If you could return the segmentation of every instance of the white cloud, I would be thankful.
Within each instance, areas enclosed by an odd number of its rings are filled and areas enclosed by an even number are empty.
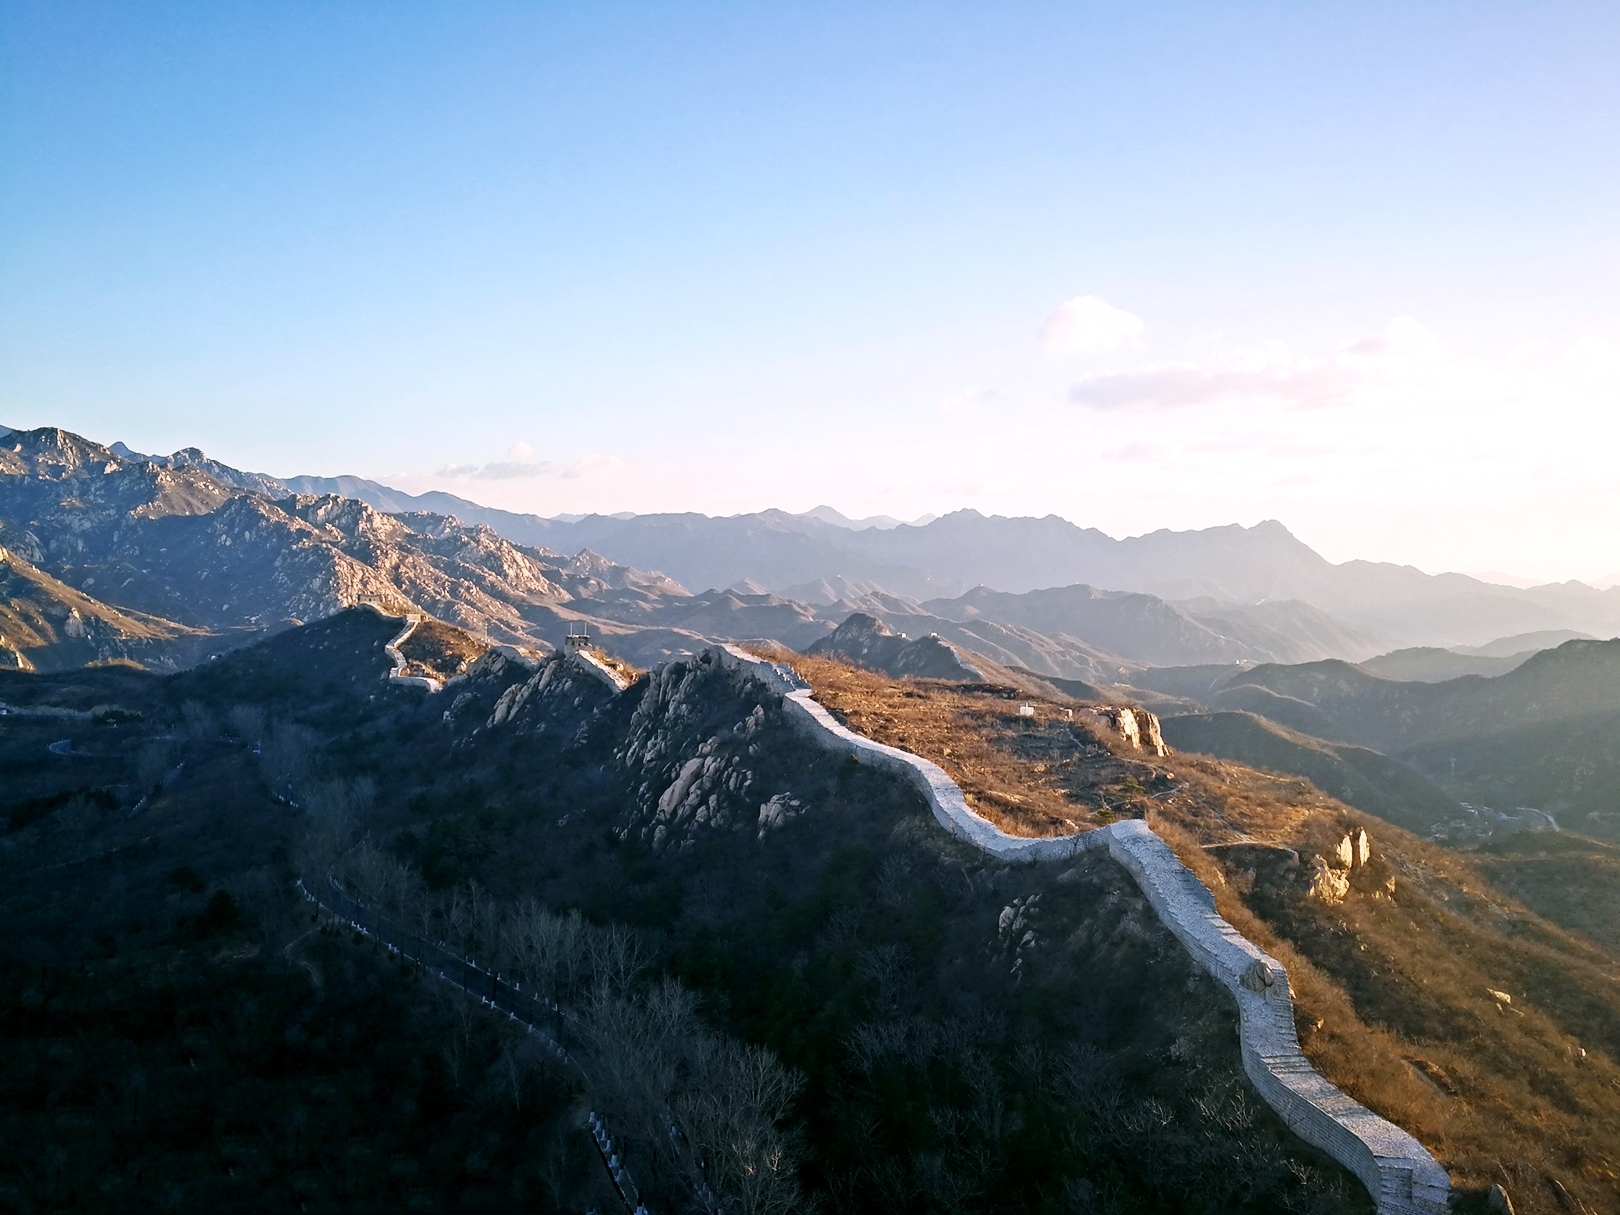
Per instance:
[[[1350,380],[1332,365],[1301,363],[1259,365],[1233,361],[1224,366],[1208,367],[1182,363],[1151,366],[1131,371],[1087,377],[1070,387],[1069,400],[1098,409],[1161,409],[1202,405],[1233,398],[1275,398],[1303,405],[1331,403],[1343,396]]]
[[[525,461],[505,461],[486,464],[473,475],[475,478],[488,480],[524,478],[544,476],[552,472],[552,464],[548,461],[533,462]]]
[[[1145,327],[1140,318],[1097,297],[1088,295],[1074,298],[1061,305],[1044,323],[1038,340],[1047,352],[1057,355],[1094,355],[1112,353],[1137,344]]]
[[[1397,317],[1382,332],[1345,343],[1335,355],[1324,359],[1297,358],[1282,342],[1269,341],[1252,348],[1232,350],[1206,363],[1167,363],[1085,377],[1069,388],[1070,401],[1099,409],[1164,409],[1204,405],[1229,400],[1274,400],[1293,407],[1316,407],[1345,403],[1359,390],[1378,382],[1414,379],[1446,360],[1446,348],[1432,332],[1411,317]]]
[[[534,449],[528,442],[520,441],[513,444],[509,449],[507,454],[512,460],[525,461],[531,460],[534,454]]]
[[[476,465],[447,465],[431,475],[437,480],[510,480],[530,478],[559,478],[569,480],[597,479],[614,475],[625,467],[625,461],[615,456],[588,453],[560,467],[552,461],[509,460]]]
[[[553,474],[553,464],[549,461],[532,462],[526,461],[503,461],[477,465],[448,465],[433,474],[436,478],[455,480],[504,480],[547,476]]]

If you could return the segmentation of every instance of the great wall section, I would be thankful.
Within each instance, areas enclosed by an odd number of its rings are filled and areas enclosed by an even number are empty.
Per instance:
[[[1026,862],[1063,860],[1103,846],[1132,876],[1163,923],[1210,975],[1227,989],[1239,1009],[1241,1053],[1245,1071],[1267,1104],[1304,1140],[1326,1152],[1356,1175],[1376,1202],[1380,1215],[1436,1215],[1449,1209],[1449,1175],[1413,1136],[1349,1097],[1315,1071],[1299,1047],[1286,969],[1234,929],[1216,910],[1212,895],[1163,840],[1141,820],[1127,820],[1081,834],[1034,839],[1011,836],[972,811],[955,782],[939,766],[911,753],[875,742],[845,728],[813,699],[812,690],[786,666],[769,662],[728,644],[705,652],[721,665],[747,671],[776,695],[804,736],[823,746],[898,775],[918,789],[945,830],[998,858]]]
[[[1413,1136],[1346,1095],[1313,1068],[1298,1044],[1287,970],[1220,917],[1211,894],[1146,822],[1131,819],[1074,835],[1034,838],[1012,836],[972,811],[958,785],[938,765],[902,749],[883,745],[847,729],[813,698],[813,690],[785,664],[768,661],[730,644],[709,648],[691,659],[746,673],[779,698],[794,727],[814,744],[899,776],[919,791],[942,828],[998,859],[1026,863],[1061,861],[1100,848],[1130,873],[1161,921],[1201,966],[1229,992],[1239,1012],[1240,1048],[1244,1070],[1263,1099],[1299,1137],[1329,1155],[1356,1175],[1376,1202],[1379,1215],[1436,1215],[1449,1209],[1451,1188],[1448,1174]],[[558,655],[619,693],[631,686],[626,675],[570,639]],[[442,687],[438,680],[403,675],[405,660],[398,649],[422,619],[412,612],[386,649],[395,666],[388,678],[437,693]]]

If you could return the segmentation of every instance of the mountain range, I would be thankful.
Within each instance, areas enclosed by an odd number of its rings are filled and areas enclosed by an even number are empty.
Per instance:
[[[1037,825],[1142,816],[1174,843],[1229,923],[1285,960],[1312,1065],[1441,1152],[1467,1209],[1506,1182],[1520,1211],[1550,1211],[1610,1193],[1613,1130],[1615,849],[1620,833],[1620,642],[1591,638],[1609,596],[1589,588],[1502,588],[1362,563],[1328,565],[1275,524],[1113,541],[1060,522],[956,515],[918,525],[786,515],[545,520],[548,543],[520,538],[450,502],[362,497],[230,468],[191,448],[158,459],[47,427],[0,435],[0,756],[15,775],[4,810],[10,948],[8,1089],[37,1085],[32,1060],[96,1054],[78,1078],[16,1108],[75,1108],[87,1178],[214,1135],[212,1162],[174,1156],[173,1177],[251,1175],[235,1127],[263,1104],[261,1078],[300,1068],[284,1089],[384,1094],[377,1108],[422,1111],[420,1184],[464,1194],[489,1157],[425,1147],[476,1123],[479,1142],[568,1171],[570,1127],[543,1143],[518,1127],[581,1099],[524,1077],[515,1049],[457,1032],[452,1004],[412,1003],[406,967],[350,933],[313,930],[293,877],[322,874],[507,974],[570,933],[601,957],[632,928],[658,935],[657,976],[698,976],[715,1029],[684,1028],[688,1062],[623,1068],[636,1076],[697,1075],[731,1032],[815,1077],[798,1108],[816,1161],[916,1160],[911,1206],[856,1170],[838,1186],[878,1196],[860,1210],[966,1209],[950,1195],[1002,1192],[1030,1166],[1017,1135],[962,1140],[983,1093],[1013,1094],[1023,1110],[1052,1075],[1071,1126],[1148,1128],[1140,1142],[1047,1135],[1040,1157],[1135,1186],[1131,1209],[1171,1209],[1231,1174],[1240,1142],[1253,1144],[1237,1209],[1368,1209],[1338,1178],[1280,1166],[1288,1141],[1210,1096],[1242,1092],[1230,1010],[1182,964],[1122,874],[1081,865],[1001,867],[964,854],[882,770],[811,748],[777,702],[702,643],[713,637],[780,641],[823,707],[851,729],[931,759],[990,813]],[[250,1176],[304,1194],[349,1175],[323,1144],[354,1142],[318,1101],[303,1121],[253,1132],[287,1149]],[[1054,536],[1053,578],[1087,544],[1106,576],[1180,577],[1174,593],[1088,581],[1026,586],[999,543]],[[125,1041],[157,983],[192,954],[217,970],[213,988],[154,995],[173,1034],[138,1058]],[[1158,712],[1172,752],[1132,753],[1082,724],[1102,705]],[[536,659],[582,627],[613,654],[659,669],[608,682],[581,655]],[[729,535],[742,576],[695,593],[671,574]],[[594,1072],[655,1038],[633,1019],[575,1042]],[[1172,1179],[1154,1162],[1175,1117],[1195,1128],[1175,1151],[1205,1171]],[[1443,613],[1460,601],[1474,618],[1534,623],[1482,643]],[[409,1043],[427,1070],[370,1062],[352,1041]],[[1433,610],[1430,647],[1368,623]],[[650,1134],[616,1142],[646,1162],[674,1125],[655,1102]],[[391,1161],[349,1179],[372,1202],[400,1172]],[[1271,596],[1247,600],[1234,588],[1257,583],[1263,553],[1278,554]],[[643,995],[596,988],[600,1015],[629,1015]],[[429,614],[404,641],[398,622],[354,605]],[[82,967],[82,1000],[64,1002],[65,958]],[[572,1209],[606,1208],[583,1169]],[[1006,585],[952,579],[995,559]],[[995,1209],[1033,1210],[1050,1177]],[[926,1156],[891,1146],[922,1127],[932,1135]],[[389,671],[457,681],[438,696]],[[927,1050],[911,1045],[933,1023],[958,1026]],[[1030,1055],[1040,1034],[1080,1053]],[[648,561],[626,561],[615,535],[646,546]],[[612,552],[571,545],[592,527]],[[1098,1207],[1076,1184],[1064,1210]],[[221,1048],[193,1049],[210,1024]]]
[[[597,515],[557,520],[496,510],[439,491],[412,497],[362,478],[295,478],[284,483],[293,490],[355,496],[383,510],[431,510],[490,525],[513,540],[569,552],[585,546],[623,564],[660,570],[686,586],[727,586],[746,580],[787,595],[823,579],[861,580],[916,599],[953,597],[980,585],[1013,594],[1079,583],[1180,601],[1246,605],[1297,600],[1385,643],[1443,646],[1484,643],[1511,633],[1564,629],[1610,633],[1620,627],[1620,586],[1600,590],[1575,581],[1520,589],[1453,573],[1430,575],[1410,566],[1364,561],[1331,564],[1272,519],[1250,527],[1234,525],[1182,532],[1164,530],[1118,540],[1059,518],[1004,518],[961,509],[923,524],[850,525],[830,521],[825,507],[801,516],[773,510],[716,519],[697,514]]]
[[[1609,635],[1620,625],[1620,594],[1571,583],[1523,590],[1383,563],[1330,564],[1275,522],[1116,539],[1058,518],[1000,518],[962,510],[931,521],[851,520],[826,507],[799,516],[775,510],[724,518],[687,514],[545,518],[499,511],[444,493],[409,495],[361,478],[279,478],[226,466],[191,447],[160,458],[45,427],[0,433],[0,538],[18,570],[32,569],[30,618],[48,628],[12,626],[7,644],[20,662],[61,664],[71,616],[99,619],[94,645],[70,647],[73,661],[127,659],[161,667],[183,665],[290,621],[315,619],[357,602],[406,603],[501,642],[545,651],[571,629],[589,630],[631,661],[651,664],[722,638],[762,638],[803,650],[855,612],[868,613],[898,635],[929,636],[1003,667],[1095,684],[1152,683],[1147,668],[1366,660],[1397,646],[1467,646],[1513,633],[1532,636]],[[56,585],[105,606],[86,616]]]

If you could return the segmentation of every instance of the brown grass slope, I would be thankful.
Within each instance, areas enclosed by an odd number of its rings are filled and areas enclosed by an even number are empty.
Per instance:
[[[424,617],[399,649],[406,662],[404,674],[414,676],[423,675],[444,681],[465,672],[467,667],[490,648],[490,642],[467,631],[431,617]]]
[[[68,669],[94,662],[127,659],[173,670],[176,658],[195,660],[210,644],[223,642],[211,634],[140,612],[119,610],[65,584],[10,551],[0,547],[0,665],[49,671]]]
[[[1502,1183],[1521,1212],[1568,1210],[1561,1192],[1592,1210],[1620,1211],[1620,953],[1562,929],[1492,882],[1494,860],[1449,852],[1327,797],[1309,782],[1188,753],[1145,761],[1065,716],[1066,704],[980,686],[887,678],[822,659],[795,659],[820,700],[856,730],[938,762],[961,784],[976,809],[1007,830],[1032,836],[1087,829],[1118,815],[1145,816],[1214,892],[1222,915],[1287,966],[1296,993],[1298,1025],[1306,1054],[1334,1083],[1419,1137],[1466,1192]],[[1305,876],[1353,825],[1369,828],[1375,854],[1339,904],[1308,897]],[[1034,719],[1019,717],[1019,702],[1036,704]]]

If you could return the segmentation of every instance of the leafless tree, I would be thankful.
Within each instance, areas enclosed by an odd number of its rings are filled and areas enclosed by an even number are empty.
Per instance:
[[[219,723],[213,712],[202,702],[195,700],[188,700],[182,706],[182,723],[180,732],[187,742],[201,744],[217,741],[220,733]]]
[[[259,743],[264,736],[265,722],[265,713],[258,705],[238,704],[231,709],[227,715],[227,723],[233,735],[241,742],[251,747]]]
[[[502,926],[503,949],[511,967],[531,989],[557,1000],[572,1000],[578,993],[589,969],[588,926],[576,909],[564,915],[555,915],[531,899],[518,905],[507,914]]]
[[[261,769],[273,792],[294,799],[310,775],[319,740],[315,732],[306,727],[290,723],[275,723],[262,741],[260,759]]]
[[[707,1162],[710,1188],[721,1197],[724,1208],[748,1215],[776,1215],[798,1209],[801,1199],[796,1174],[799,1156],[794,1138],[780,1128],[803,1084],[802,1078],[786,1070],[767,1049],[710,1033],[698,1033],[690,1043],[692,1078],[675,1103],[676,1115],[688,1139]]]
[[[375,795],[375,786],[367,777],[352,781],[336,781],[309,785],[303,799],[306,819],[305,829],[295,848],[294,861],[306,878],[323,877],[347,850],[359,818],[370,806]]]

